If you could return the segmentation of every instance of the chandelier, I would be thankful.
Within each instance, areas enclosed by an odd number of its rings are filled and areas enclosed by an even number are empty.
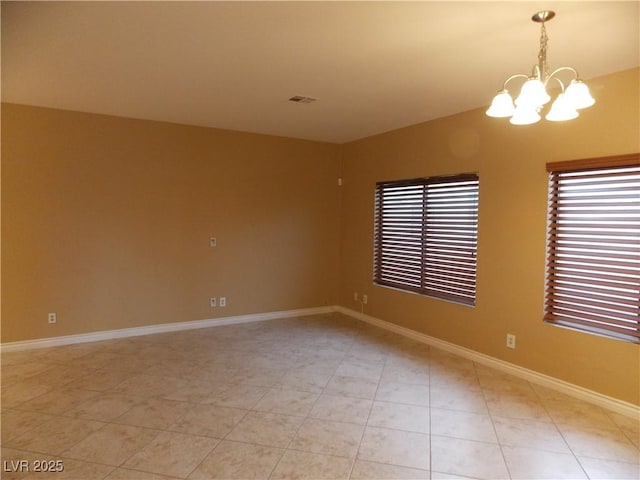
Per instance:
[[[546,32],[545,23],[555,17],[555,12],[548,10],[538,12],[532,16],[532,22],[541,23],[540,47],[538,55],[538,62],[533,68],[531,75],[519,74],[512,75],[504,82],[503,87],[494,98],[486,114],[492,117],[503,118],[510,117],[510,123],[516,125],[524,125],[536,123],[540,120],[542,108],[552,99],[547,92],[547,86],[551,80],[556,80],[561,90],[545,117],[548,121],[564,121],[573,119],[579,116],[578,110],[592,106],[595,102],[586,84],[581,81],[576,70],[571,67],[559,67],[550,73],[546,58],[548,38]],[[526,78],[519,95],[514,102],[506,87],[508,83],[517,78]],[[565,84],[557,77],[560,72],[572,72],[573,78],[565,90]]]

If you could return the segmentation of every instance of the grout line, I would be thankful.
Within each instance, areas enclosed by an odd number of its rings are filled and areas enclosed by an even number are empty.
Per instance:
[[[379,380],[369,409],[365,423],[362,427],[362,434],[360,435],[360,439],[358,443],[358,447],[352,460],[347,479],[351,479],[355,465],[357,461],[360,450],[361,445],[366,431],[368,419],[370,415],[371,410],[376,397],[379,386]],[[351,351],[356,343],[356,338],[362,334],[364,324],[362,324],[357,326],[357,334],[356,336],[351,344],[349,351]]]
[[[507,461],[504,453],[503,446],[498,435],[494,420],[493,415],[491,411],[488,406],[485,389],[480,381],[480,377],[478,373],[476,361],[472,363],[476,378],[480,387],[487,412],[487,414],[491,422],[491,423],[500,453],[502,457],[504,466],[508,476],[510,479],[513,478]]]
[[[348,478],[351,479],[352,474],[359,455],[362,442],[367,431],[368,424],[371,413],[378,391],[386,362],[386,357],[383,366],[382,371],[378,380],[375,391],[373,395],[365,423],[363,426],[362,432],[356,453],[353,459]]]

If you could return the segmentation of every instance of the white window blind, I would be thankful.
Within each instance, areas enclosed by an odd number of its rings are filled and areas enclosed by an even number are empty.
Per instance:
[[[470,305],[476,305],[476,269],[479,179],[475,173],[454,176],[423,178],[390,182],[380,182],[376,186],[374,251],[374,280],[376,284],[397,288]]]
[[[545,320],[552,323],[608,336],[640,343],[640,154],[627,156],[548,164],[549,179],[549,220],[547,246],[547,274],[545,308]]]

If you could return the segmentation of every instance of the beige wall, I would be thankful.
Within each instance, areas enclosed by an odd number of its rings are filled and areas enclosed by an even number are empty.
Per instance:
[[[477,110],[402,129],[345,145],[343,172],[342,254],[344,261],[342,269],[341,304],[359,311],[360,305],[353,301],[353,292],[366,293],[369,298],[364,313],[639,405],[640,351],[637,345],[568,330],[542,323],[544,289],[547,180],[545,162],[640,152],[639,91],[639,69],[588,81],[597,103],[572,122],[562,123],[541,122],[530,126],[514,127],[505,120],[486,117],[483,110]],[[473,308],[372,285],[372,261],[374,186],[379,181],[478,171],[480,180],[477,306]],[[517,347],[514,351],[505,347],[506,332],[517,334]]]
[[[335,145],[266,136],[5,104],[2,108],[2,342],[7,342],[146,325],[328,305],[337,303],[339,260],[339,147]],[[209,309],[209,296],[227,296],[227,308]],[[58,324],[47,324],[47,312],[57,312]],[[218,248],[209,249],[209,236],[217,236]]]
[[[516,127],[476,110],[339,146],[319,143],[13,105],[2,106],[2,342],[197,319],[337,304],[360,310],[352,299],[353,291],[369,294],[365,313],[632,403],[639,404],[640,355],[638,346],[543,324],[542,320],[546,211],[546,162],[638,152],[640,148],[638,69],[588,81],[598,103],[573,122]],[[480,173],[480,209],[477,306],[473,308],[372,285],[373,190],[376,181],[475,171]],[[209,296],[228,296],[228,308],[209,309]],[[517,334],[517,348],[511,351],[504,346],[506,332]],[[58,315],[57,325],[47,325],[45,315],[54,310]],[[210,250],[207,238],[216,235],[219,247]],[[335,185],[337,175],[345,177],[342,190]]]

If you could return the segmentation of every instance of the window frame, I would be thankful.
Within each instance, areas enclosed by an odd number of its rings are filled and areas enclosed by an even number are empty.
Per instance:
[[[397,289],[469,306],[476,306],[479,193],[479,176],[476,172],[444,176],[424,177],[402,180],[377,182],[375,190],[373,268],[373,281],[375,285]],[[385,193],[392,198],[394,189],[414,188],[413,201],[407,200],[403,207],[385,198]],[[407,228],[411,232],[397,233],[406,223],[407,209],[417,212]],[[473,205],[472,216],[464,212],[469,203]],[[410,253],[400,252],[404,245]],[[449,212],[449,217],[442,218],[443,212]],[[400,281],[390,280],[395,274]],[[441,268],[444,274],[439,271],[434,275],[434,271]],[[393,228],[394,221],[399,227]],[[398,246],[389,247],[390,243]]]
[[[635,202],[636,184],[640,179],[640,172],[624,174],[623,170],[631,168],[640,169],[640,153],[626,155],[547,163],[546,168],[549,175],[548,183],[545,285],[543,318],[546,323],[633,343],[640,343],[640,283],[636,284],[640,276],[640,243],[636,244],[635,239],[640,237],[640,206],[622,202]],[[616,183],[606,184],[617,175],[621,179],[637,177],[625,182],[631,185],[629,190],[616,189]],[[581,192],[580,188],[589,188],[588,182],[600,181],[599,187],[606,187],[608,194],[604,196],[602,188],[597,193]],[[588,218],[589,224],[580,224],[587,212],[598,212],[599,219]],[[629,266],[617,266],[623,255]],[[611,203],[620,203],[617,210],[612,207]],[[607,223],[617,218],[616,224]],[[581,195],[590,197],[580,199]]]

